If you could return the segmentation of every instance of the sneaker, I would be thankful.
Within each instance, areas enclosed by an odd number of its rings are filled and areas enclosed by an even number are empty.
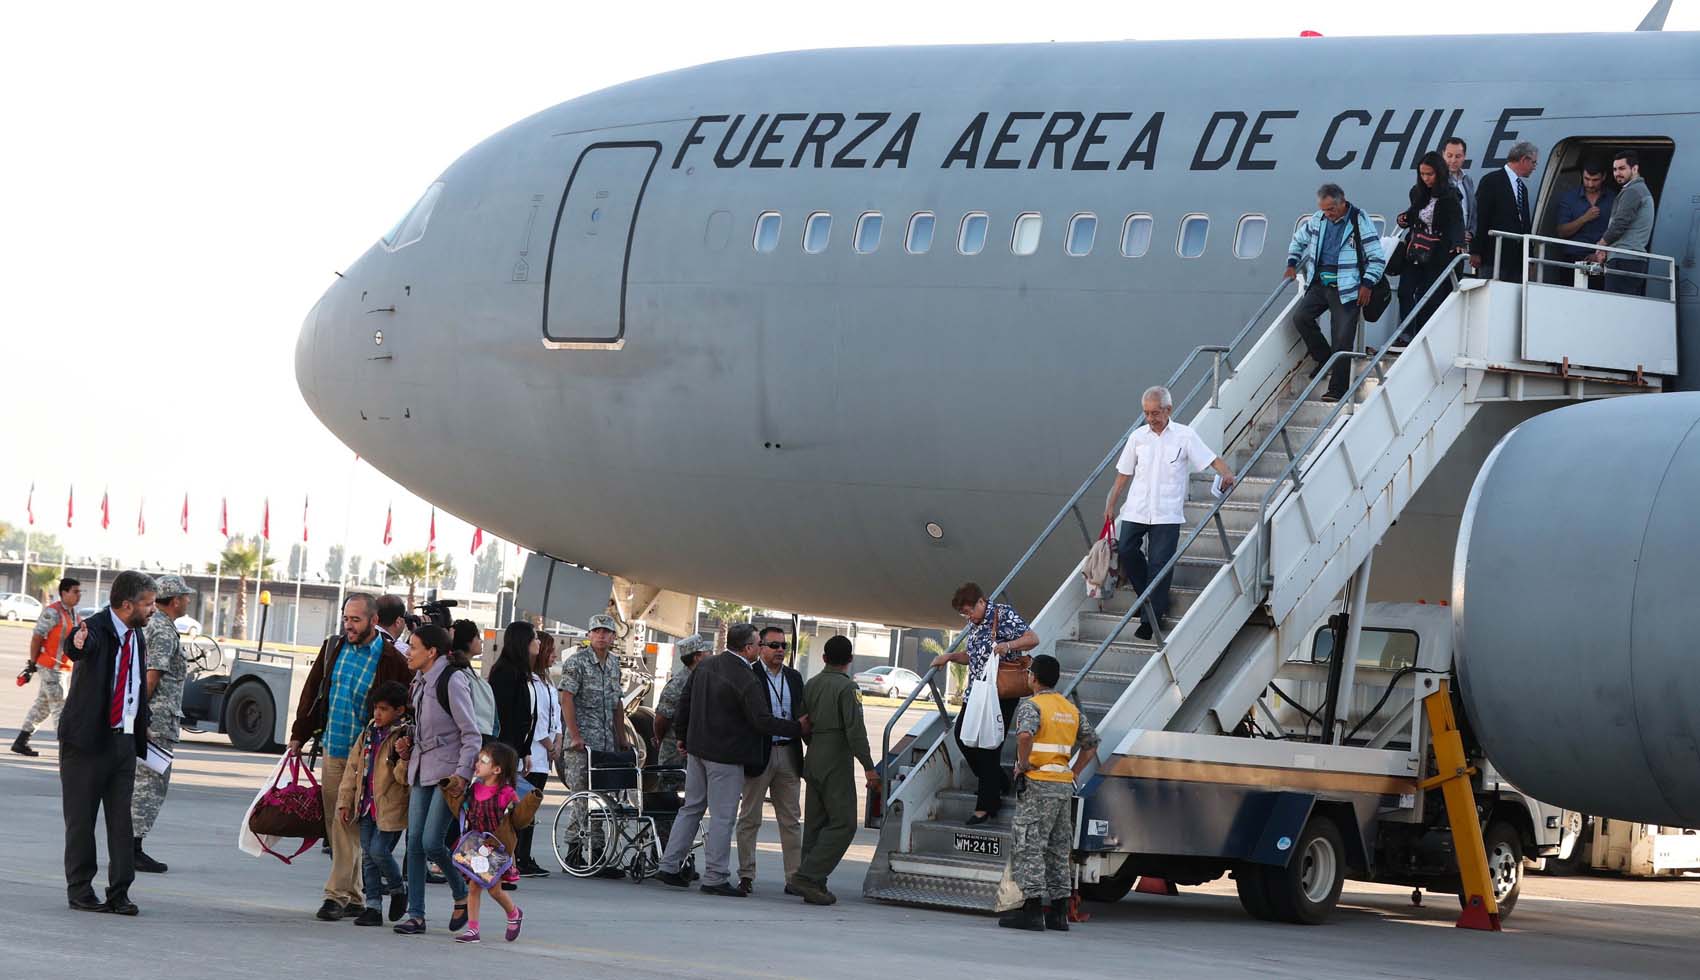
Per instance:
[[[504,880],[500,886],[503,891],[511,892],[517,890],[518,887],[516,883]]]
[[[465,903],[455,904],[449,924],[449,931],[456,932],[462,929],[467,925],[468,919],[468,910]]]
[[[508,919],[504,937],[506,941],[511,942],[517,939],[520,933],[523,921],[523,910],[516,906],[514,916]]]
[[[353,919],[358,918],[365,910],[365,906],[361,903],[347,903],[343,909],[343,917]]]
[[[401,889],[390,895],[390,900],[388,914],[389,921],[395,922],[401,919],[405,913],[407,900],[406,889]]]
[[[700,886],[700,891],[706,894],[728,897],[746,897],[746,893],[742,892],[736,887],[727,882],[716,884],[707,884]]]
[[[653,877],[664,884],[679,888],[686,888],[690,887],[690,881],[686,876],[679,872],[658,871]]]
[[[518,875],[523,878],[540,878],[547,877],[551,874],[548,870],[543,868],[534,861],[524,863],[519,869]]]
[[[315,914],[317,919],[329,922],[339,921],[344,917],[343,904],[332,899],[326,899]]]
[[[747,896],[753,893],[753,879],[749,877],[740,877],[736,887],[738,891]]]
[[[454,936],[454,942],[464,944],[477,943],[481,942],[481,938],[477,929],[469,929]]]
[[[414,935],[421,934],[427,931],[427,925],[423,919],[415,918],[409,918],[402,921],[393,927],[394,933],[405,935]]]
[[[355,926],[368,927],[381,926],[385,920],[382,912],[379,908],[366,907],[355,917],[354,922]]]

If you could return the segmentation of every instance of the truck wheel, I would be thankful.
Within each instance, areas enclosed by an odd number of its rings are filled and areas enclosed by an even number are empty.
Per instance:
[[[224,728],[234,746],[242,751],[259,752],[275,750],[275,710],[270,693],[259,682],[240,683],[228,696],[225,707]]]
[[[1081,882],[1078,887],[1080,897],[1084,900],[1105,904],[1118,902],[1128,894],[1139,876],[1127,873],[1127,867],[1114,874],[1091,883]]]
[[[1275,919],[1265,885],[1266,865],[1241,865],[1233,873],[1242,906],[1247,913],[1258,920],[1269,921]]]
[[[1312,816],[1297,840],[1291,860],[1285,868],[1268,867],[1263,870],[1263,883],[1273,916],[1276,920],[1311,925],[1319,924],[1327,919],[1336,905],[1343,886],[1346,868],[1344,847],[1340,832],[1333,821],[1323,816]]]
[[[1509,918],[1519,896],[1525,868],[1521,836],[1511,824],[1497,820],[1489,826],[1484,838],[1490,880],[1501,919]],[[1458,897],[1461,908],[1467,902],[1461,891]]]

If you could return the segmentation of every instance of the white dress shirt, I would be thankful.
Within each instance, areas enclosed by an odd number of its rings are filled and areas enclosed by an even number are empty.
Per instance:
[[[792,720],[791,688],[782,666],[777,672],[767,669],[765,662],[761,667],[770,703],[771,711],[774,717]],[[789,741],[785,736],[773,736],[774,743]]]
[[[141,636],[132,638],[129,652],[130,662],[124,699],[122,729],[125,734],[133,734],[139,703],[141,664],[138,647],[141,642]],[[118,640],[118,656],[123,657],[125,639],[136,631],[123,623],[115,613],[109,611]],[[119,672],[119,665],[115,657],[112,697],[116,697]],[[112,700],[109,696],[108,709]]]
[[[563,723],[560,711],[560,703],[554,689],[547,681],[534,677],[530,681],[530,691],[534,716],[536,720],[527,772],[549,772],[551,767],[548,750],[543,746],[544,739],[553,738],[558,740],[563,730]]]
[[[1532,224],[1533,197],[1526,181],[1521,177],[1508,164],[1503,168],[1509,179],[1514,202],[1518,201],[1518,192],[1521,187],[1523,194],[1522,198],[1524,213]]]
[[[1188,480],[1191,473],[1209,467],[1217,456],[1190,427],[1170,420],[1160,435],[1145,425],[1136,430],[1126,443],[1116,467],[1118,474],[1132,477],[1126,500],[1119,514],[1119,520],[1150,525],[1183,523]]]

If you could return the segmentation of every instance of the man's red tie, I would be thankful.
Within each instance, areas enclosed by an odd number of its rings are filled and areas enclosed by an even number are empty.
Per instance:
[[[134,630],[128,630],[123,641],[117,671],[116,682],[111,703],[110,718],[111,727],[117,728],[122,726],[129,679],[131,658],[131,646]]]

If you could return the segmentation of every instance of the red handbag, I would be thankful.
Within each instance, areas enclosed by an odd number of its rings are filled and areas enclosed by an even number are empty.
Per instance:
[[[309,849],[323,837],[325,832],[325,815],[322,789],[313,773],[310,765],[304,766],[299,753],[291,753],[272,786],[265,791],[249,815],[249,829],[260,838],[262,849],[287,863]],[[302,838],[303,844],[294,854],[287,856],[272,850],[264,840],[268,838]]]

